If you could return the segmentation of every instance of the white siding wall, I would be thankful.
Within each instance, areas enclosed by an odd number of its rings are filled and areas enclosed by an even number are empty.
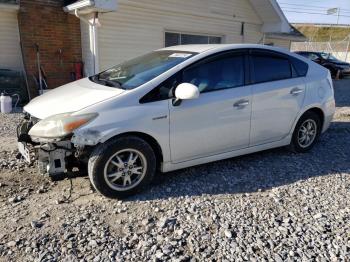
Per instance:
[[[23,67],[21,52],[20,43],[17,15],[16,11],[0,10],[0,68],[13,69],[22,69]]]
[[[282,39],[270,38],[266,38],[265,41],[266,44],[271,43],[273,43],[275,47],[276,46],[284,48],[288,50],[290,50],[291,46],[291,42],[290,40]]]
[[[104,14],[100,14],[99,20],[102,25],[98,30],[99,40],[100,71],[128,59],[152,50],[164,47],[164,32],[168,30],[181,32],[211,34],[216,35],[223,36],[223,43],[239,43],[243,42],[258,43],[262,37],[261,29],[262,25],[261,21],[250,4],[247,0],[175,0],[120,0],[118,11]],[[241,21],[245,22],[245,33],[244,40],[240,34],[241,28]],[[83,39],[83,42],[88,40]]]

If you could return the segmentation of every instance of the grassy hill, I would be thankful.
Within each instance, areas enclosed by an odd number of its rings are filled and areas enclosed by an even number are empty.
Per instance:
[[[335,41],[340,41],[350,35],[350,26],[348,27],[321,27],[309,25],[294,25],[294,27],[304,34],[307,38],[312,39],[314,40],[312,41],[320,42],[329,41],[330,35],[332,35],[332,40]]]

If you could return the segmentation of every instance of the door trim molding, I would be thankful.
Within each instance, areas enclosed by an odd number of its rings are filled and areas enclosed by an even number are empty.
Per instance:
[[[290,134],[283,139],[279,141],[270,143],[263,144],[256,146],[249,147],[232,151],[222,153],[204,157],[194,159],[182,162],[174,163],[169,162],[163,163],[162,168],[162,172],[167,172],[175,170],[189,167],[203,164],[226,159],[234,157],[248,154],[273,148],[285,146],[290,144],[291,138]]]

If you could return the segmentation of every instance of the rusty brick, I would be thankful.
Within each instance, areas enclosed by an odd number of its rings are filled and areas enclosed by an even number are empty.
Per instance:
[[[20,34],[23,50],[25,65],[32,91],[31,93],[37,93],[37,88],[34,83],[32,75],[38,76],[36,56],[35,43],[39,44],[41,56],[41,63],[47,76],[47,81],[50,89],[68,83],[71,79],[70,73],[73,71],[74,63],[82,60],[81,45],[80,21],[75,17],[63,12],[63,0],[21,0],[20,5],[20,10],[18,16]],[[59,56],[59,48],[64,52]]]

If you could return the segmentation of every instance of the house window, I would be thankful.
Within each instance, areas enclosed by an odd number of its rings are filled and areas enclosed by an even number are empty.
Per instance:
[[[205,35],[198,35],[179,33],[165,32],[165,47],[177,45],[196,44],[218,44],[222,43],[222,37],[217,36]]]

